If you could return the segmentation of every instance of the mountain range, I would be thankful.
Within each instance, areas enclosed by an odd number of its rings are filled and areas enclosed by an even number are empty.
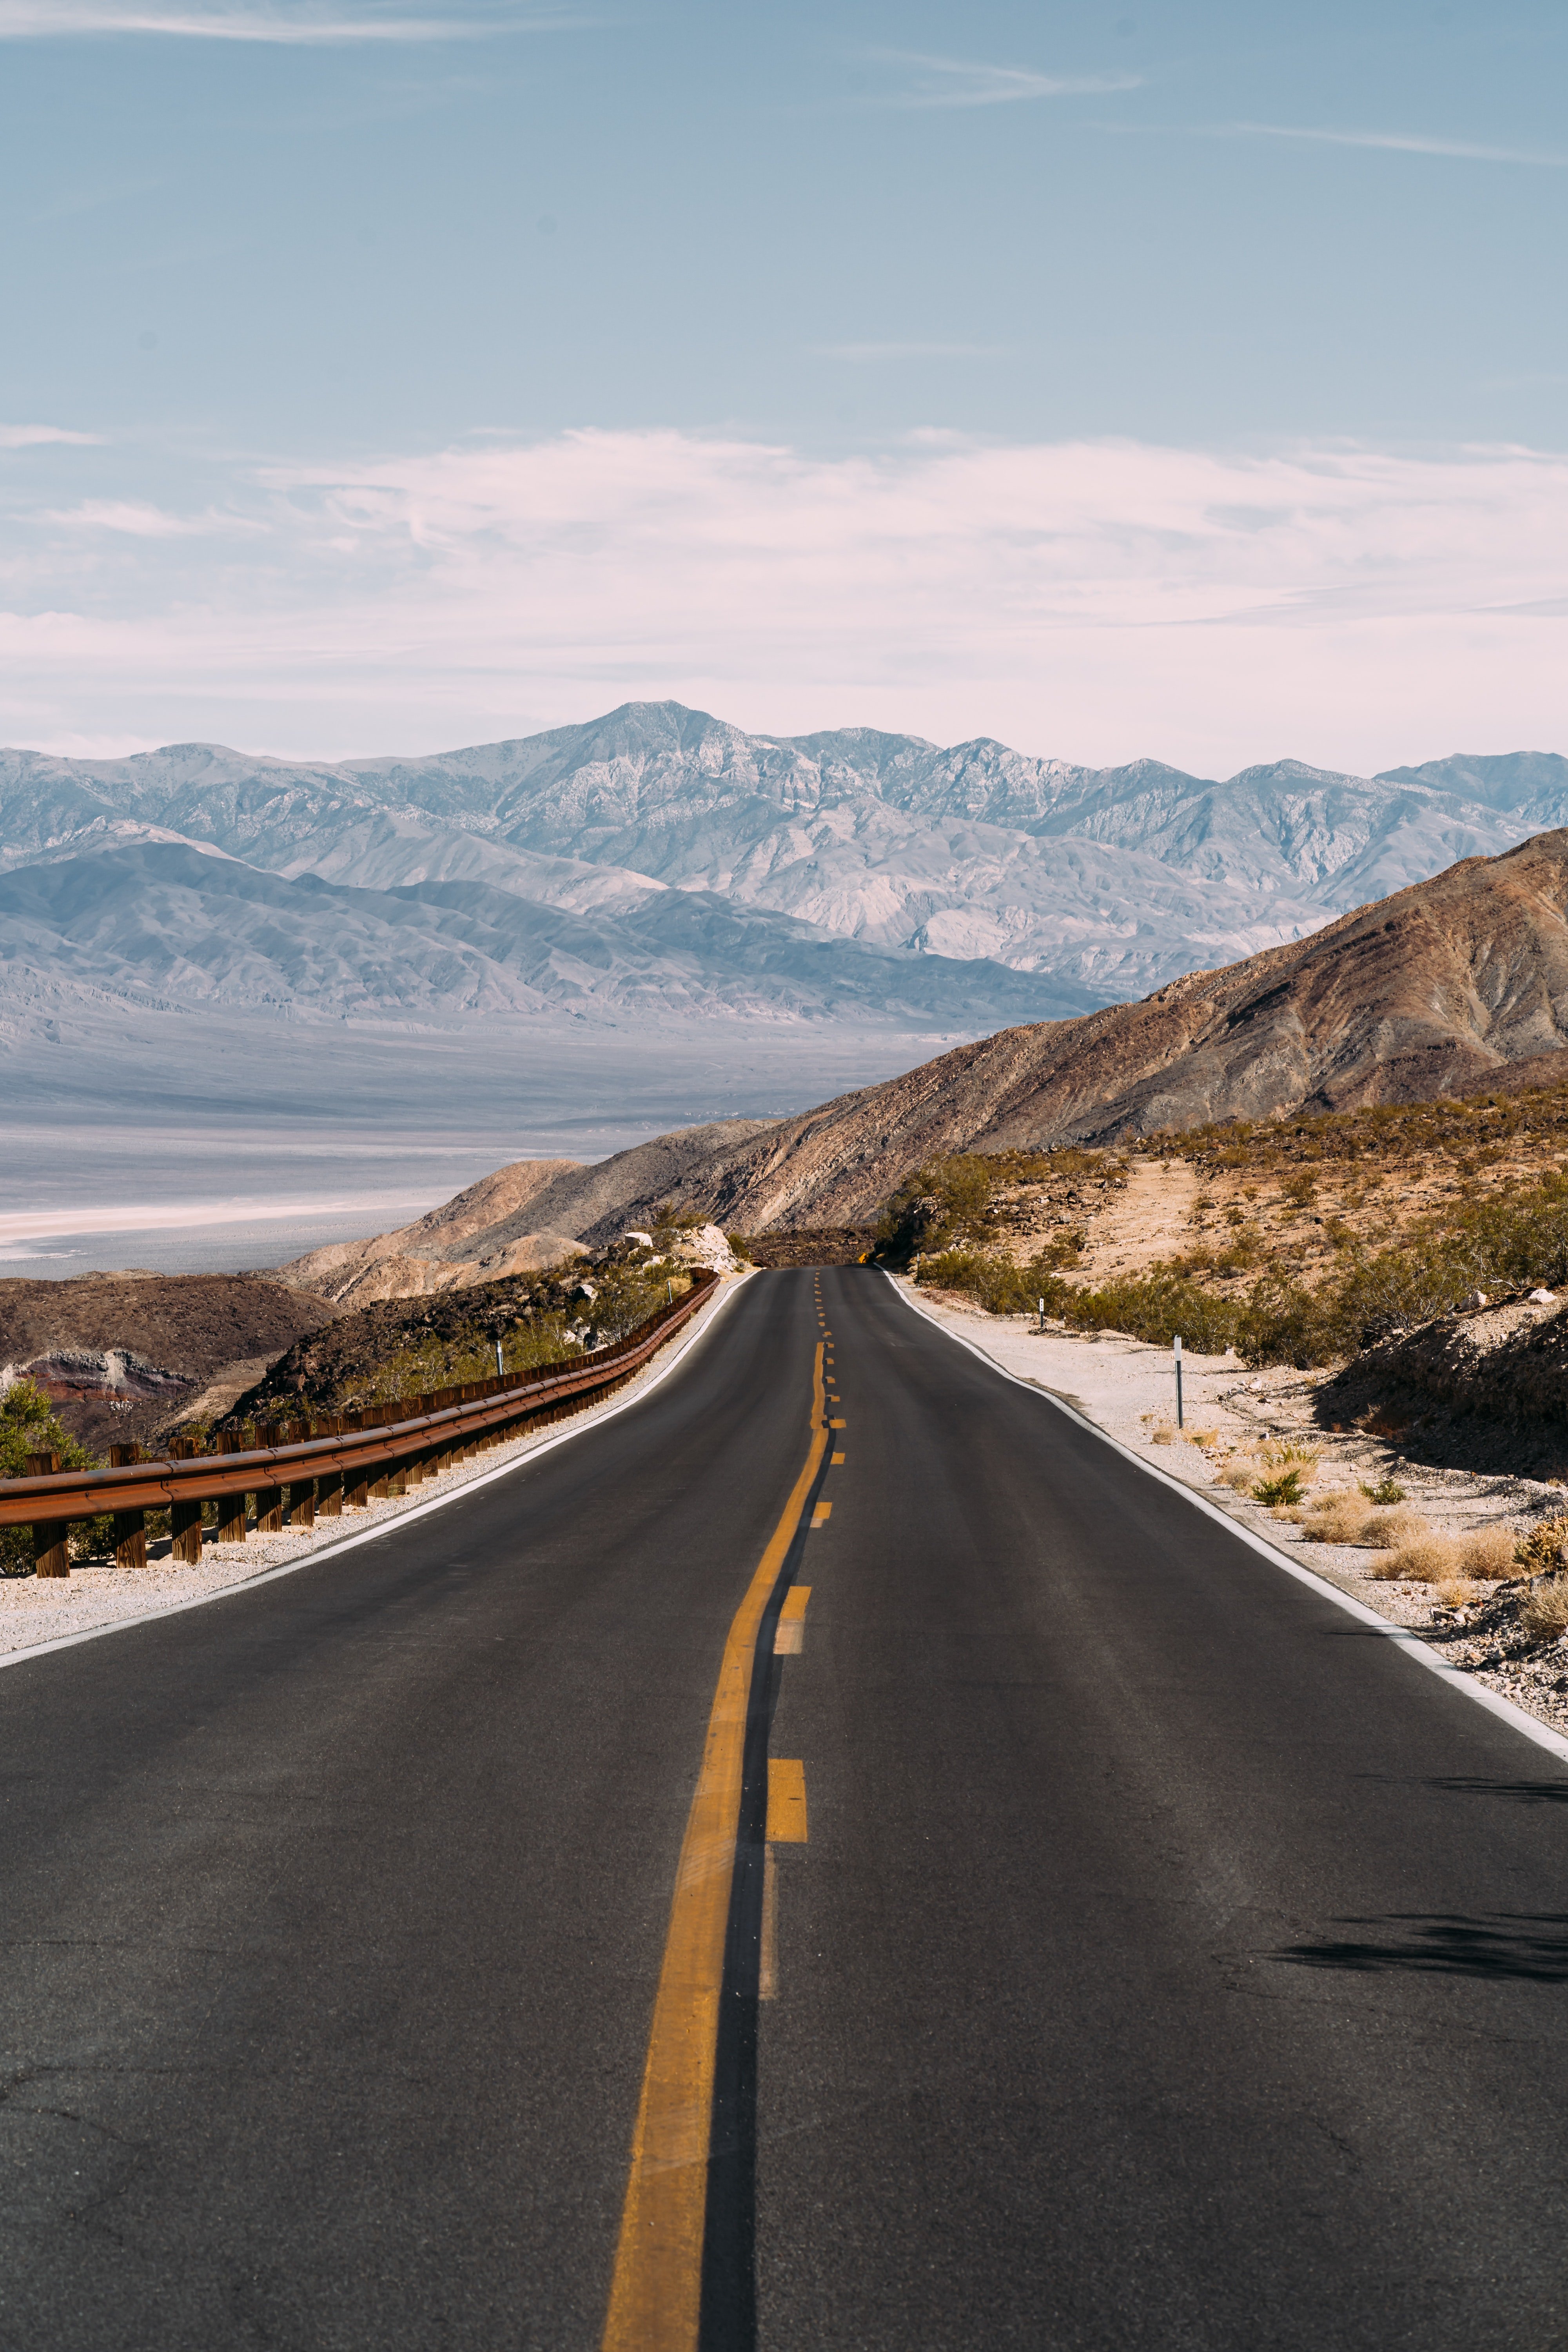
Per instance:
[[[879,1024],[928,1034],[1072,1016],[1311,933],[1337,916],[1468,856],[1489,856],[1568,818],[1568,760],[1551,752],[1453,758],[1360,778],[1282,761],[1215,782],[1147,761],[1105,771],[1028,757],[986,739],[943,749],[912,737],[850,728],[789,739],[757,736],[674,703],[631,704],[584,725],[425,758],[294,763],[193,743],[107,761],[0,751],[0,968],[15,1035],[41,990],[81,985],[145,1007],[259,1009],[303,1019],[471,1019],[558,1012],[624,1022],[730,1017]]]

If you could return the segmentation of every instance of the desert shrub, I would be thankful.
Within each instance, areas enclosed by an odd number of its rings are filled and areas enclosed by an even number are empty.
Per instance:
[[[682,1233],[699,1229],[708,1221],[703,1213],[696,1209],[680,1210],[672,1202],[668,1202],[659,1205],[654,1213],[650,1227],[657,1248],[668,1248],[673,1238]]]
[[[1409,1580],[1437,1584],[1458,1578],[1460,1572],[1459,1547],[1450,1539],[1431,1532],[1409,1539],[1392,1550],[1384,1553],[1372,1567],[1369,1572],[1379,1580]]]
[[[1556,1575],[1535,1586],[1521,1601],[1519,1609],[1519,1622],[1521,1629],[1532,1642],[1553,1641],[1568,1631],[1568,1577]]]
[[[1349,1490],[1341,1489],[1314,1497],[1310,1504],[1305,1531],[1309,1539],[1335,1544],[1355,1544],[1362,1540],[1367,1514],[1361,1497]]]
[[[1467,1605],[1479,1596],[1478,1587],[1462,1574],[1436,1584],[1434,1598],[1444,1606],[1456,1609]]]
[[[731,1233],[726,1236],[732,1254],[743,1262],[750,1263],[753,1258],[748,1236],[736,1233]]]
[[[1094,1290],[1079,1290],[1061,1283],[1052,1310],[1076,1328],[1120,1330],[1155,1345],[1169,1346],[1176,1335],[1194,1352],[1222,1354],[1235,1340],[1237,1309],[1168,1267],[1157,1266],[1143,1277],[1108,1283]]]
[[[1367,1546],[1393,1550],[1432,1533],[1429,1524],[1415,1511],[1404,1506],[1387,1511],[1378,1510],[1365,1515],[1359,1541]]]
[[[952,1242],[980,1238],[982,1219],[992,1192],[992,1174],[983,1157],[970,1153],[932,1160],[914,1171],[886,1202],[877,1227],[878,1244],[894,1258],[907,1257],[917,1251],[941,1250]]]
[[[1516,1563],[1529,1574],[1541,1575],[1568,1562],[1568,1517],[1558,1515],[1539,1522],[1518,1540],[1515,1554]]]
[[[1374,1485],[1362,1484],[1361,1492],[1373,1504],[1384,1507],[1394,1506],[1405,1501],[1405,1491],[1394,1478],[1386,1477]]]
[[[1177,1433],[1173,1424],[1163,1423],[1155,1425],[1151,1433],[1152,1442],[1156,1444],[1168,1445],[1173,1443]]]
[[[956,1291],[971,1296],[989,1312],[1000,1314],[1032,1310],[1041,1291],[1033,1286],[1027,1269],[1020,1269],[1000,1254],[952,1248],[922,1260],[918,1278],[921,1286]]]
[[[1493,1527],[1478,1530],[1460,1540],[1461,1569],[1466,1576],[1481,1581],[1495,1582],[1510,1578],[1515,1572],[1516,1538],[1512,1530],[1503,1527]]]
[[[1306,1478],[1314,1473],[1321,1460],[1321,1450],[1317,1447],[1282,1440],[1267,1443],[1261,1450],[1265,1460],[1280,1467],[1294,1467]]]
[[[1302,1474],[1299,1468],[1291,1467],[1273,1474],[1259,1480],[1251,1489],[1256,1499],[1267,1505],[1278,1507],[1300,1504],[1303,1498]]]
[[[16,1381],[0,1396],[0,1477],[10,1478],[26,1475],[26,1456],[31,1453],[58,1452],[62,1468],[89,1467],[93,1457],[58,1422],[47,1397],[31,1381]],[[9,1577],[31,1573],[32,1541],[29,1528],[0,1528],[0,1575]],[[83,1537],[73,1533],[71,1548],[79,1556]],[[100,1531],[106,1531],[110,1521],[105,1516]],[[97,1531],[100,1522],[86,1523]]]
[[[1200,1448],[1206,1449],[1215,1444],[1219,1433],[1216,1427],[1191,1427],[1185,1433],[1187,1442]]]

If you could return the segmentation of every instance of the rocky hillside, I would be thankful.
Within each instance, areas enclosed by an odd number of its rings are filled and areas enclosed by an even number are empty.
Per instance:
[[[357,1308],[374,1299],[425,1296],[490,1283],[557,1265],[589,1244],[611,1248],[623,1238],[627,1223],[649,1223],[656,1210],[714,1158],[769,1130],[773,1122],[735,1119],[679,1130],[587,1165],[562,1160],[513,1162],[408,1226],[358,1243],[329,1245],[279,1268],[279,1279]]]
[[[114,1443],[144,1442],[182,1418],[216,1416],[301,1338],[331,1322],[333,1309],[322,1300],[256,1276],[152,1276],[93,1274],[64,1281],[0,1280],[0,1389],[19,1378],[31,1379],[52,1402],[63,1425],[97,1453]]]
[[[1555,831],[1492,860],[1472,859],[1340,920],[1310,939],[1173,982],[1142,1002],[1070,1021],[1009,1030],[785,1121],[693,1171],[676,1193],[680,1202],[739,1231],[865,1222],[910,1170],[935,1154],[1116,1140],[1225,1119],[1422,1100],[1484,1083],[1491,1073],[1568,1045],[1568,832]]]

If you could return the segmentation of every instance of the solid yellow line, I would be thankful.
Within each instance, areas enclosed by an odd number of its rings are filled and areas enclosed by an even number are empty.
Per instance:
[[[815,1352],[810,1445],[798,1478],[729,1631],[708,1727],[703,1760],[682,1843],[632,2147],[631,2165],[604,2336],[604,2352],[693,2352],[697,2343],[713,2084],[725,1943],[742,1785],[744,1734],[757,1634],[827,1444],[821,1346]]]

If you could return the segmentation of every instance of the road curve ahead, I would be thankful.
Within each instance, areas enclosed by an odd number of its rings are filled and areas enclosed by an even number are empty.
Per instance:
[[[624,1413],[428,1517],[271,1584],[0,1672],[2,2352],[472,2351],[634,2341],[655,2352],[1169,2347],[1544,2347],[1568,2334],[1567,1769],[908,1308],[879,1275],[837,1269],[763,1275],[745,1286],[668,1381]],[[698,2165],[693,2240],[647,2263],[633,2220],[674,2211],[652,2175]],[[708,2105],[672,2122],[669,2085],[695,2078]],[[730,1790],[739,1847],[703,1830]]]

